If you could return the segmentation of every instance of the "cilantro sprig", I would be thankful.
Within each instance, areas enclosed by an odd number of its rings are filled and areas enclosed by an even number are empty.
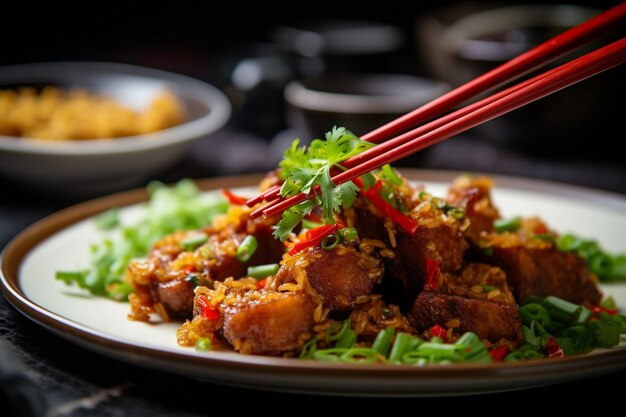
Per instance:
[[[374,144],[362,140],[343,127],[334,127],[325,136],[325,140],[317,139],[313,140],[309,146],[299,146],[299,139],[295,140],[289,148],[285,151],[283,159],[280,163],[281,170],[280,177],[284,181],[280,191],[282,197],[294,196],[300,193],[310,193],[315,186],[320,186],[320,194],[285,211],[274,232],[274,236],[282,241],[286,240],[296,225],[316,207],[321,207],[323,221],[328,224],[335,224],[335,214],[341,207],[348,208],[355,201],[359,188],[351,181],[338,185],[333,184],[331,177],[331,169],[335,167],[345,171],[342,162],[374,146]]]

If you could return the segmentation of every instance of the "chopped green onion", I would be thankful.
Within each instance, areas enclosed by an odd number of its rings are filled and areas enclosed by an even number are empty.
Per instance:
[[[347,319],[340,323],[336,322],[332,323],[325,331],[326,337],[329,341],[337,340],[342,337],[345,332],[350,329],[351,325],[350,319]]]
[[[572,342],[572,346],[575,353],[581,353],[586,351],[590,348],[591,344],[591,336],[586,326],[578,325],[577,326],[573,326],[567,329],[563,332],[563,336],[569,338]],[[559,343],[560,346],[563,347],[560,342]]]
[[[525,323],[530,323],[534,321],[540,325],[544,328],[549,327],[552,322],[550,313],[548,311],[543,305],[536,303],[530,303],[526,304],[519,308],[519,314],[522,319]]]
[[[462,220],[465,216],[465,210],[462,208],[452,207],[447,211],[447,215],[451,216],[456,219],[458,220]]]
[[[259,280],[274,275],[278,272],[279,268],[279,264],[273,263],[274,264],[269,264],[253,266],[249,266],[247,270],[247,275],[254,278],[259,279]]]
[[[330,250],[334,248],[339,244],[341,240],[341,236],[337,233],[335,233],[324,237],[324,238],[321,242],[321,247],[326,250]]]
[[[57,271],[55,274],[55,278],[59,280],[65,281],[67,283],[71,283],[75,281],[84,279],[84,273],[79,271]]]
[[[339,230],[339,233],[344,240],[348,242],[356,240],[358,237],[358,233],[356,228],[351,227],[347,227]]]
[[[562,299],[554,296],[548,296],[544,298],[543,304],[547,307],[559,311],[568,315],[577,317],[580,311],[581,306]]]
[[[536,234],[532,236],[532,239],[537,240],[547,241],[550,242],[554,242],[554,236],[550,234],[544,233],[546,234]]]
[[[510,232],[515,232],[519,230],[521,226],[521,217],[515,217],[508,219],[499,219],[495,220],[493,224],[495,229],[497,233]]]
[[[199,233],[201,234],[196,234],[190,237],[183,239],[180,243],[181,248],[186,251],[190,251],[194,250],[201,245],[208,241],[209,237],[203,233]]]
[[[616,309],[617,307],[617,305],[613,296],[608,296],[605,300],[604,299],[600,305],[600,306],[607,309]]]
[[[349,349],[343,348],[331,348],[329,349],[316,350],[313,354],[313,359],[317,361],[330,362],[339,362],[341,355],[349,351]]]
[[[394,329],[390,327],[380,330],[377,336],[372,345],[372,349],[384,356],[386,356],[389,351],[391,347],[391,342],[395,333]]]
[[[496,289],[496,287],[489,285],[481,285],[482,291],[484,293],[488,293]]]
[[[119,214],[119,209],[115,208],[112,208],[96,216],[94,219],[96,226],[99,230],[110,230],[117,227],[120,223]]]
[[[208,351],[211,350],[212,345],[210,339],[205,337],[201,337],[196,341],[195,346],[196,350],[204,351]]]
[[[476,362],[493,362],[492,358],[482,341],[478,337],[475,333],[471,332],[466,332],[459,338],[455,344],[463,347],[464,354],[466,354],[465,361]]]
[[[254,235],[248,235],[242,242],[239,246],[236,252],[236,257],[238,261],[244,263],[249,261],[252,257],[256,251],[258,246],[258,241]]]
[[[410,352],[424,342],[424,341],[418,338],[403,332],[399,332],[396,336],[393,346],[389,355],[389,361],[393,363],[401,363],[402,359],[406,353]]]
[[[442,209],[444,208],[446,204],[444,200],[438,197],[432,197],[430,201],[433,206],[438,209]]]
[[[346,349],[352,348],[354,344],[357,340],[357,336],[356,332],[351,329],[347,329],[343,334],[337,341],[335,345],[335,348],[348,348]]]
[[[185,277],[185,281],[190,282],[195,286],[198,286],[199,284],[199,278],[194,274],[190,274]]]
[[[623,330],[623,325],[617,318],[617,320],[606,317],[609,315],[603,315],[600,321],[593,321],[589,323],[589,325],[593,333],[596,346],[600,347],[609,348],[617,346],[620,340],[620,335]]]
[[[300,352],[299,357],[301,359],[312,359],[314,355],[317,350],[317,338],[313,338],[304,345]]]
[[[394,314],[392,310],[386,307],[383,307],[381,313],[382,318],[386,320],[390,320],[390,319],[394,318]]]
[[[402,180],[392,168],[389,164],[387,164],[382,167],[381,172],[381,177],[385,179],[391,183],[397,186],[401,186],[403,182]]]
[[[348,349],[347,351],[340,355],[340,361],[345,363],[349,363],[368,364],[376,362],[379,358],[379,352],[372,348],[366,348],[359,347]]]
[[[420,200],[430,200],[432,197],[433,196],[429,193],[424,191],[420,191],[418,196]]]
[[[310,230],[318,227],[323,226],[323,224],[318,222],[313,221],[308,219],[302,219],[302,226],[305,228]]]

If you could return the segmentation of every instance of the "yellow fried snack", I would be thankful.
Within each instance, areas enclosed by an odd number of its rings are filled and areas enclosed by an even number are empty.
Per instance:
[[[185,117],[183,105],[171,91],[165,89],[157,95],[143,111],[135,111],[106,96],[96,94],[80,89],[67,91],[54,87],[46,87],[38,94],[34,88],[27,87],[16,90],[0,90],[0,135],[41,139],[74,140],[109,138],[137,135],[158,131],[182,123]]]

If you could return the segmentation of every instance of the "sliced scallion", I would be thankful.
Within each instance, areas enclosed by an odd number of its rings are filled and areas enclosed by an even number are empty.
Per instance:
[[[337,233],[335,233],[325,237],[321,242],[321,247],[326,250],[330,250],[334,248],[339,244],[341,240],[341,236]]]
[[[519,230],[521,226],[521,217],[514,217],[509,219],[499,219],[495,220],[493,224],[495,229],[497,233],[510,232],[515,232]]]
[[[242,242],[237,249],[236,253],[236,257],[238,261],[244,263],[250,260],[256,251],[258,246],[258,241],[254,235],[248,235]]]
[[[384,329],[380,330],[377,336],[372,345],[372,348],[380,354],[386,356],[389,351],[391,347],[391,342],[393,338],[395,331],[393,328],[389,327]]]
[[[344,240],[348,242],[352,241],[358,238],[358,233],[356,229],[356,228],[351,227],[347,227],[339,230],[339,233]]]
[[[278,272],[279,268],[279,264],[273,263],[274,264],[269,264],[253,266],[249,266],[247,270],[247,275],[256,279],[261,279],[269,277],[274,275]]]
[[[180,245],[182,249],[186,251],[190,251],[194,250],[201,245],[208,241],[208,235],[203,233],[199,233],[181,240]]]

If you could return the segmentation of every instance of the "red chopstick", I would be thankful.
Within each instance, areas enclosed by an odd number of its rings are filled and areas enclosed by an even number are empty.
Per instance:
[[[465,84],[453,90],[417,109],[362,136],[361,139],[373,142],[380,142],[389,136],[405,130],[451,109],[456,105],[506,82],[511,81],[527,73],[592,40],[618,28],[626,21],[626,1],[555,37]],[[263,201],[271,202],[279,198],[280,186],[273,186],[264,192],[248,200],[246,204],[251,207]],[[362,154],[349,161],[348,167],[354,166],[375,154],[381,154],[403,142],[398,141],[373,148],[366,156]]]
[[[450,109],[476,95],[487,91],[503,83],[511,81],[533,70],[550,62],[564,54],[585,44],[594,39],[619,28],[623,27],[626,16],[626,1],[577,26],[564,32],[490,71],[407,114],[384,125],[362,136],[362,140],[378,143],[393,135],[415,126]]]
[[[333,183],[337,185],[358,177],[368,172],[440,142],[457,134],[567,87],[622,63],[626,62],[626,37],[618,41],[537,76],[479,101],[431,123],[404,134],[404,143],[385,153],[378,155],[355,167],[332,177]],[[256,210],[252,214],[269,216],[279,213],[292,206],[319,193],[319,187],[315,187],[308,195],[302,193],[284,200],[275,202]]]

